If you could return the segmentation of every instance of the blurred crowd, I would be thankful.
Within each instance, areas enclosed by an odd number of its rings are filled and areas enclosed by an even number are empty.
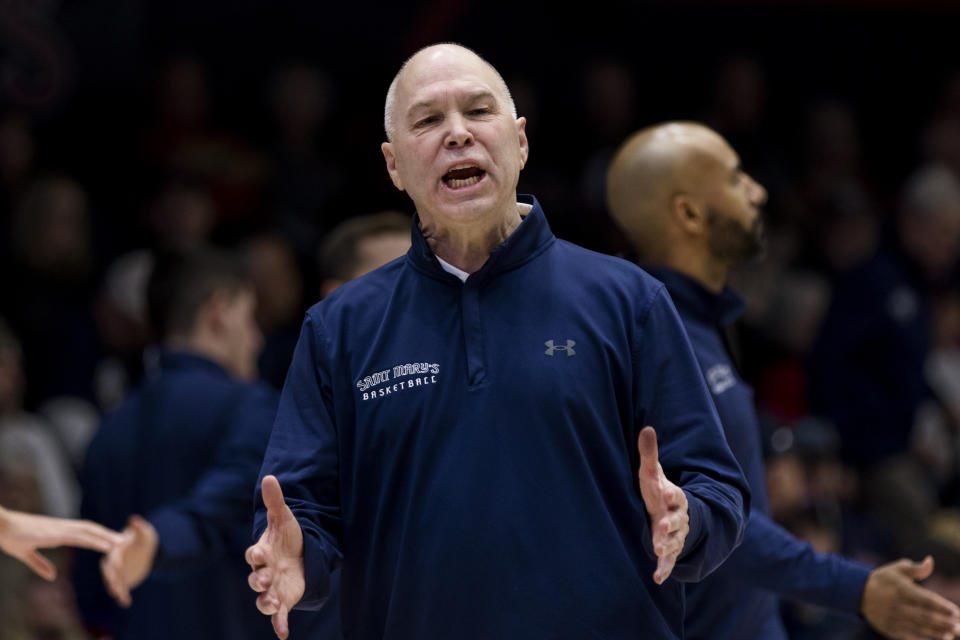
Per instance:
[[[334,288],[406,249],[410,206],[392,192],[373,143],[362,161],[340,122],[352,98],[323,64],[308,60],[279,63],[263,75],[261,108],[238,110],[251,118],[231,117],[232,96],[217,91],[204,55],[170,51],[153,70],[141,109],[117,121],[106,148],[64,146],[97,139],[96,130],[57,139],[65,126],[83,126],[80,115],[51,116],[24,99],[0,95],[0,476],[0,504],[10,508],[67,517],[79,514],[78,479],[87,446],[106,415],[156,366],[157,349],[147,319],[145,286],[158,253],[215,245],[238,251],[256,281],[258,325],[264,336],[258,375],[274,387],[281,387],[305,309]],[[660,115],[698,119],[719,131],[741,155],[745,169],[768,188],[766,256],[735,275],[734,286],[748,301],[750,311],[731,337],[763,418],[771,502],[775,518],[820,550],[836,550],[869,562],[933,553],[937,560],[932,587],[960,603],[960,153],[960,72],[944,69],[924,121],[908,124],[919,133],[903,172],[871,173],[870,153],[883,152],[885,140],[865,139],[857,107],[840,97],[802,100],[794,131],[771,130],[768,115],[768,70],[758,56],[734,55],[721,59],[700,88],[699,110]],[[538,196],[557,235],[590,248],[623,255],[626,245],[604,209],[604,177],[609,158],[627,135],[645,124],[646,61],[613,56],[586,60],[567,87],[578,112],[563,125],[533,67],[506,77],[530,134],[532,154],[518,190]],[[47,584],[10,559],[0,556],[0,637],[13,639],[91,637],[77,612],[70,584],[71,551],[56,552],[61,578]],[[785,605],[793,638],[867,638],[856,620],[836,620],[820,610]],[[396,208],[359,261],[342,253],[356,215]],[[374,118],[362,124],[370,141],[383,134]]]

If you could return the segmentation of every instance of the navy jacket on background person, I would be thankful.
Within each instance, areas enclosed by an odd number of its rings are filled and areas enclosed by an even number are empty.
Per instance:
[[[687,586],[686,638],[693,640],[787,640],[778,610],[778,595],[852,614],[858,613],[863,590],[870,568],[833,554],[816,553],[808,543],[799,541],[771,519],[762,454],[761,433],[754,406],[752,389],[739,376],[723,339],[723,329],[746,310],[742,300],[727,288],[719,296],[685,275],[668,269],[650,268],[648,272],[665,284],[680,314],[711,392],[731,449],[742,467],[752,492],[752,507],[743,542],[717,571],[700,583]]]
[[[840,275],[835,283],[830,306],[810,358],[811,402],[815,410],[835,423],[841,437],[841,454],[845,462],[865,470],[910,450],[910,439],[918,407],[932,395],[924,373],[924,365],[931,346],[932,309],[930,304],[932,283],[926,283],[918,266],[900,250],[887,247],[877,252],[872,258]]]
[[[465,283],[442,268],[414,224],[409,254],[340,288],[307,313],[261,473],[275,474],[304,532],[306,591],[300,607],[317,606],[328,593],[330,570],[342,565],[340,598],[344,637],[367,639],[666,639],[683,637],[683,581],[699,580],[721,563],[739,540],[749,504],[749,491],[725,440],[683,328],[663,286],[626,261],[591,252],[554,238],[537,202],[518,228]],[[661,463],[667,476],[684,488],[689,498],[690,533],[672,577],[660,587],[651,582],[655,567],[648,521],[637,483],[639,430],[648,423],[657,429]],[[265,513],[260,500],[256,535],[265,528]]]
[[[161,374],[145,380],[143,387],[131,394],[116,412],[106,417],[90,446],[82,476],[82,516],[119,530],[123,528],[130,514],[142,514],[158,531],[160,541],[153,574],[132,593],[133,606],[125,611],[116,606],[105,591],[99,571],[99,555],[89,552],[78,554],[75,582],[80,609],[89,625],[112,632],[117,640],[192,638],[267,639],[274,637],[269,621],[255,609],[255,595],[247,584],[248,569],[242,554],[250,542],[252,519],[252,493],[276,409],[277,394],[264,385],[237,382],[214,362],[183,352],[166,352],[160,357]]]

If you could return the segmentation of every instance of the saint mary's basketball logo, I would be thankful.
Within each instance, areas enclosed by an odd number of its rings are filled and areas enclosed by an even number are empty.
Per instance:
[[[416,363],[399,364],[387,369],[369,374],[356,382],[356,386],[361,393],[363,401],[371,401],[417,387],[421,387],[436,384],[439,373],[439,364],[433,363],[420,362]]]

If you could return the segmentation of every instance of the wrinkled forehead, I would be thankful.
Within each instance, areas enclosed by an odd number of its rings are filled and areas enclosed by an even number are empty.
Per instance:
[[[504,99],[497,74],[490,65],[471,52],[455,47],[440,47],[421,52],[410,61],[401,73],[397,89],[398,93],[398,102],[402,111],[411,104],[441,98],[448,93],[467,93],[471,94],[490,93],[494,95],[500,100]]]

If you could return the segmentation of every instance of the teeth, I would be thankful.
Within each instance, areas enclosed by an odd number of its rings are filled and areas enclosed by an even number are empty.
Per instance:
[[[473,185],[477,183],[481,178],[481,176],[475,176],[470,178],[464,179],[452,179],[447,182],[450,187],[455,189]]]
[[[449,169],[447,172],[456,170],[472,168],[476,166],[477,165],[469,164],[459,164]]]

